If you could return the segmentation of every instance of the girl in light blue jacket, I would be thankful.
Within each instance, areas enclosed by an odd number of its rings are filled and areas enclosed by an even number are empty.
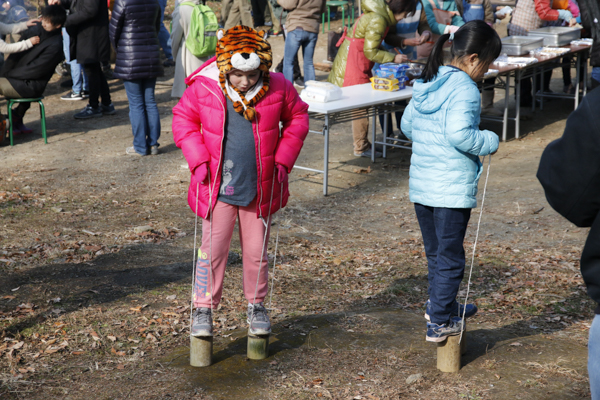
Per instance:
[[[404,134],[413,141],[409,185],[410,200],[415,204],[415,209],[421,230],[428,263],[429,297],[425,316],[428,320],[426,341],[441,342],[449,336],[461,334],[462,326],[460,317],[474,315],[478,308],[473,304],[460,305],[455,299],[464,274],[465,265],[464,238],[471,211],[477,204],[476,198],[478,182],[483,166],[478,157],[496,153],[500,140],[494,132],[479,129],[480,117],[480,94],[475,82],[480,81],[490,65],[500,54],[502,45],[497,32],[483,21],[475,20],[467,23],[453,34],[444,34],[436,42],[422,76],[413,86],[413,97],[403,115],[401,127]],[[444,67],[442,49],[446,41],[451,42],[452,62]]]

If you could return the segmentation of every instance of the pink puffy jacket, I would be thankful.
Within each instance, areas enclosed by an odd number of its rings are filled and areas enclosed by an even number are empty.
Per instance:
[[[172,128],[176,145],[181,148],[192,173],[188,196],[188,203],[193,211],[206,220],[209,215],[209,202],[214,209],[221,182],[222,155],[224,147],[224,134],[226,106],[226,99],[218,81],[219,72],[214,56],[187,78],[185,83],[189,86],[178,104],[174,107]],[[257,166],[257,217],[267,217],[286,205],[289,195],[287,183],[283,184],[283,191],[277,181],[275,163],[283,165],[290,173],[300,152],[309,128],[308,105],[301,100],[294,86],[279,73],[270,73],[271,79],[269,91],[256,105],[257,117],[252,124],[254,132]],[[209,163],[210,179],[199,185],[198,208],[196,205],[197,183],[192,172],[202,163]],[[283,124],[280,136],[279,131],[280,120]]]

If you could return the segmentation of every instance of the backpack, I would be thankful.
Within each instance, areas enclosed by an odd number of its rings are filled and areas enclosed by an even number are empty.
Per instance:
[[[215,14],[210,7],[202,4],[197,4],[187,1],[179,4],[193,7],[191,22],[185,44],[188,50],[196,57],[205,57],[214,54],[216,51],[218,23],[217,18]]]

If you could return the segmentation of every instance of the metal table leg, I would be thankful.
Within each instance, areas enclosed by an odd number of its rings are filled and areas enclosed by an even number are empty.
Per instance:
[[[533,89],[532,102],[531,109],[532,113],[535,112],[536,102],[536,93],[535,89],[537,85],[537,68],[535,68],[533,69],[532,80],[532,91]]]
[[[582,53],[579,53],[575,56],[577,57],[576,66],[576,75],[575,96],[574,107],[575,111],[578,107],[579,103],[579,98],[580,80],[581,76],[580,72],[581,60]]]
[[[520,121],[520,112],[521,90],[521,82],[522,70],[515,70],[515,80],[516,102],[516,107],[515,130],[515,138],[519,139]]]
[[[329,116],[325,115],[323,132],[324,134],[324,170],[323,168],[324,173],[323,182],[323,193],[326,197],[328,193],[328,173],[329,151],[329,133],[330,129],[329,122]]]
[[[390,114],[383,114],[384,119],[383,130],[383,142],[385,143],[383,146],[383,157],[385,160],[387,153],[387,143],[388,119],[388,115],[391,117],[391,112]]]
[[[583,96],[585,97],[587,94],[588,71],[588,65],[587,61],[590,49],[586,51],[582,52],[584,66],[583,71],[583,81],[584,85],[583,86]]]
[[[541,68],[540,79],[540,92],[543,96],[544,92],[545,74],[543,67]],[[540,110],[543,111],[544,102],[544,98],[542,95],[540,98]],[[533,93],[537,93],[536,87],[534,85],[533,89]],[[536,100],[534,95],[534,97],[534,104]]]
[[[371,157],[373,164],[375,161],[375,157],[376,149],[375,145],[376,137],[376,121],[378,116],[377,115],[377,111],[373,113],[372,120],[372,130],[371,153]],[[377,106],[374,106],[374,109],[377,110]]]
[[[502,141],[506,141],[507,139],[507,128],[508,120],[509,98],[510,78],[510,74],[507,74],[506,78],[505,93],[504,109],[503,124],[502,137]]]

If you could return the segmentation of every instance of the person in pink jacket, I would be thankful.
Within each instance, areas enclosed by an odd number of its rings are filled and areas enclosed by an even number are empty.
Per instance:
[[[173,131],[175,142],[182,150],[192,174],[188,197],[189,206],[202,220],[202,242],[199,251],[194,288],[194,308],[191,332],[192,336],[212,336],[212,309],[218,306],[222,293],[224,273],[235,222],[239,219],[240,240],[242,249],[244,294],[248,302],[248,320],[251,334],[262,335],[270,333],[270,323],[263,301],[267,294],[268,278],[267,251],[271,215],[286,205],[289,196],[287,174],[291,171],[300,152],[309,129],[308,106],[299,97],[292,83],[286,80],[282,74],[269,72],[272,61],[271,47],[264,37],[265,33],[245,26],[236,26],[224,32],[219,31],[216,55],[186,79],[187,88],[173,112]]]

